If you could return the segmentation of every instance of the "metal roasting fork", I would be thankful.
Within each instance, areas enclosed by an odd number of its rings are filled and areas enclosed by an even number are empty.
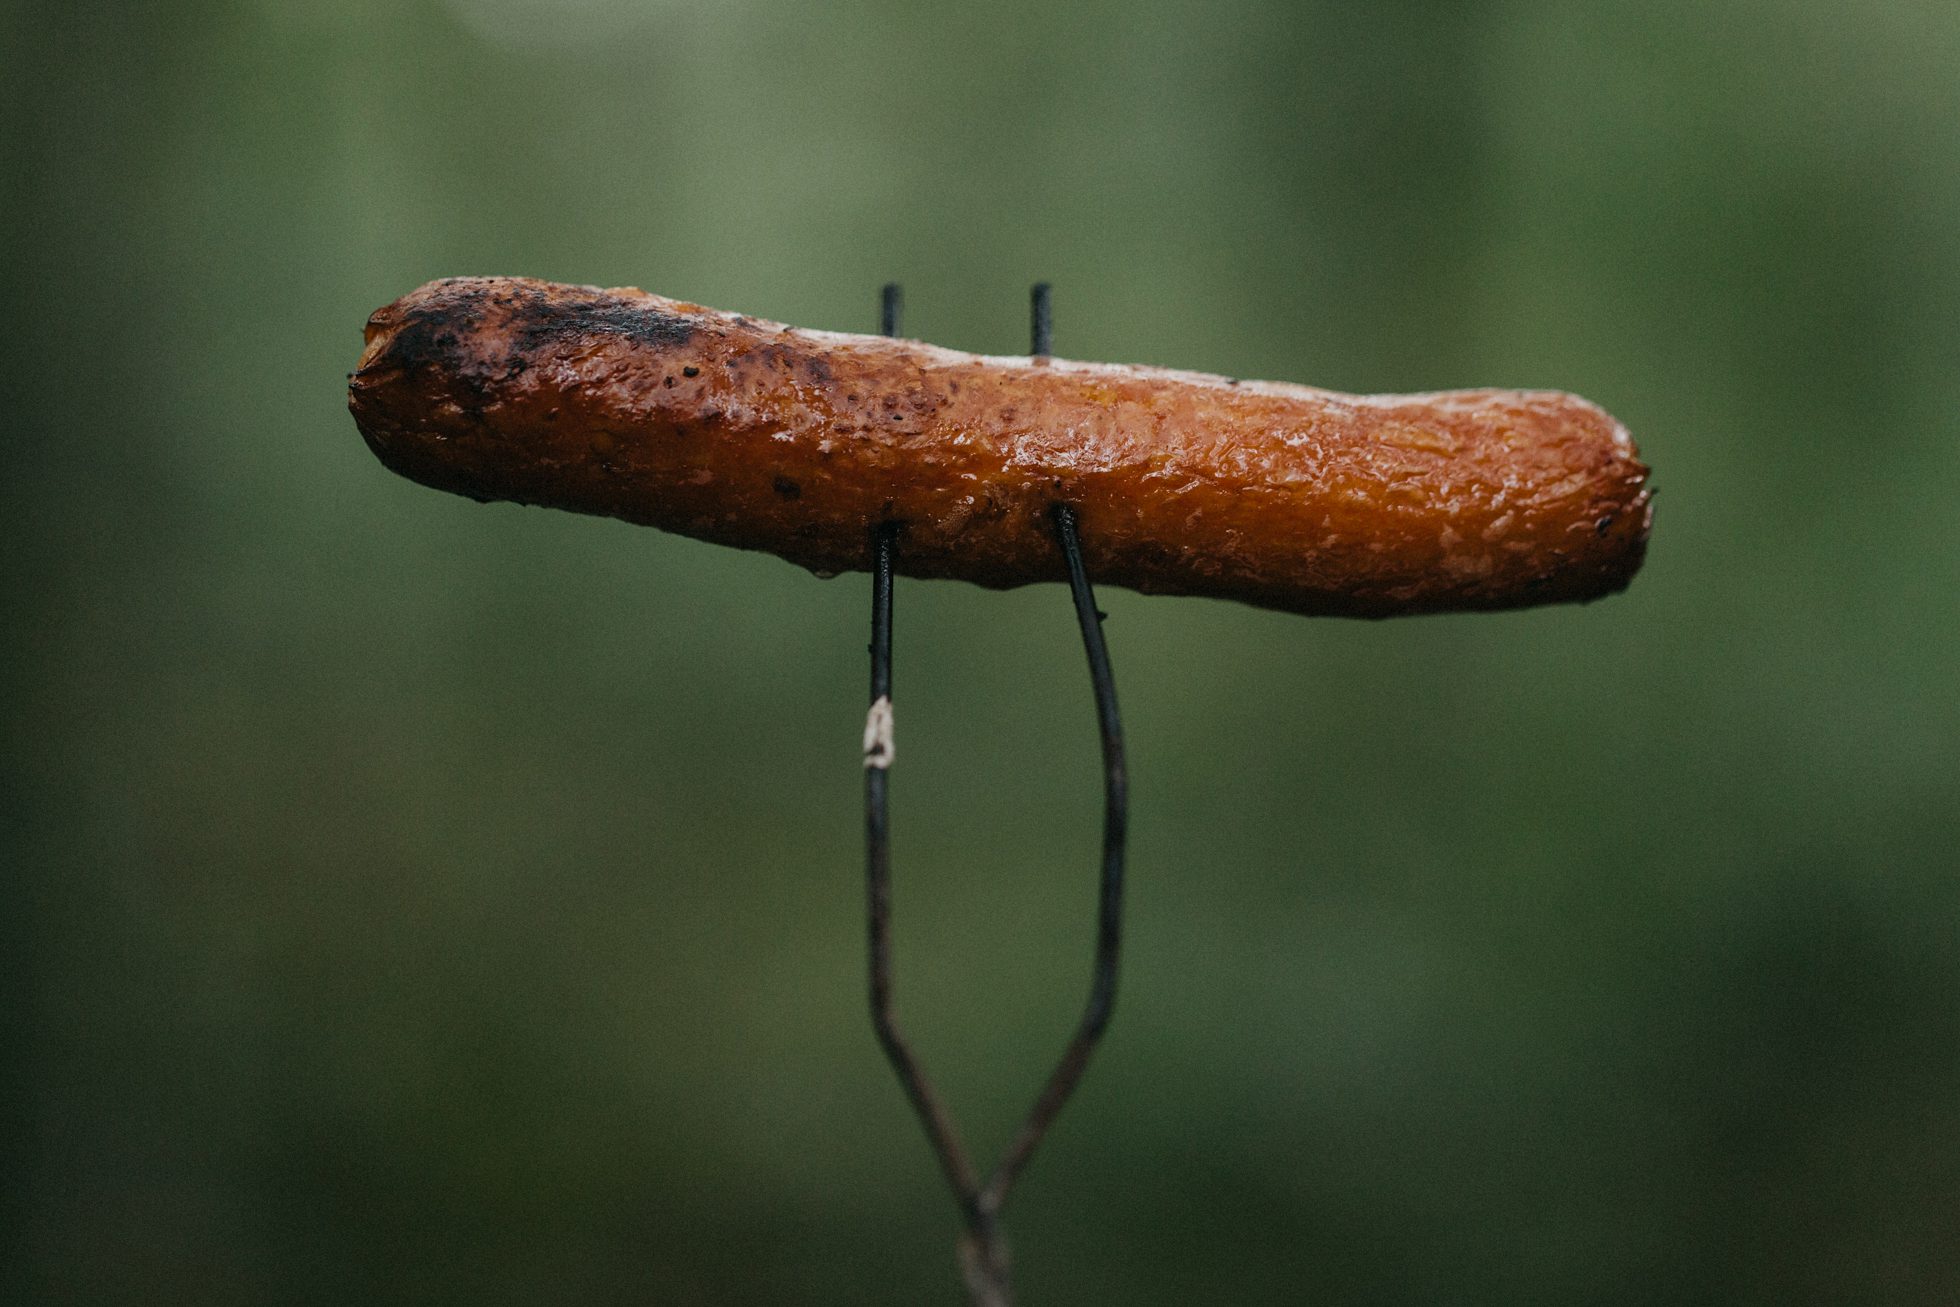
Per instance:
[[[877,1039],[921,1122],[964,1222],[958,1251],[969,1295],[974,1307],[1010,1307],[1013,1301],[1010,1259],[999,1221],[1011,1188],[1080,1079],[1113,1011],[1120,944],[1127,814],[1127,774],[1114,683],[1098,612],[1082,560],[1075,507],[1058,501],[1051,512],[1088,661],[1101,736],[1105,805],[1096,944],[1089,998],[1076,1031],[999,1162],[984,1182],[974,1167],[954,1125],[897,1023],[893,1004],[888,786],[892,752],[892,651],[893,561],[902,541],[902,523],[882,522],[872,531],[871,703],[864,736],[866,860],[871,1015]],[[1031,355],[1045,358],[1052,350],[1051,286],[1040,282],[1031,291]],[[882,288],[881,331],[890,338],[899,332],[901,290],[895,282]]]

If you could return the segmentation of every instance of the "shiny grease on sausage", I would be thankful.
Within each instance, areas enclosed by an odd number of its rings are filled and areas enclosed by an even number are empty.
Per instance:
[[[1481,390],[1373,397],[1134,366],[972,355],[912,342],[798,329],[650,295],[511,278],[434,281],[372,315],[349,405],[368,444],[387,466],[416,481],[479,499],[539,504],[614,517],[776,555],[822,574],[866,568],[874,526],[900,523],[899,572],[1005,587],[1063,577],[1049,512],[1057,501],[1076,506],[1093,579],[1150,593],[1220,596],[1290,612],[1372,617],[1588,600],[1623,589],[1641,563],[1652,511],[1646,471],[1623,427],[1592,403],[1560,392]]]

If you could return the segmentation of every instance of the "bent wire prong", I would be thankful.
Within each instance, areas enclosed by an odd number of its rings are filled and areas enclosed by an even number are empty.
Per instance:
[[[1076,512],[1070,504],[1056,503],[1053,518],[1090,669],[1099,724],[1104,772],[1105,814],[1096,942],[1090,995],[1077,1030],[991,1176],[981,1182],[951,1120],[897,1024],[893,1008],[890,922],[889,769],[892,762],[892,628],[893,560],[900,540],[900,523],[881,522],[871,534],[873,565],[870,706],[864,736],[866,861],[871,1015],[875,1033],[922,1125],[958,1205],[964,1229],[959,1248],[968,1292],[975,1307],[1009,1307],[1013,1300],[1010,1261],[999,1219],[1013,1184],[1078,1083],[1113,1011],[1119,955],[1127,821],[1127,774],[1114,683],[1098,611],[1081,556]],[[1035,285],[1031,299],[1032,355],[1047,356],[1051,342],[1050,286]],[[889,283],[882,292],[881,330],[894,337],[899,329],[900,289]]]

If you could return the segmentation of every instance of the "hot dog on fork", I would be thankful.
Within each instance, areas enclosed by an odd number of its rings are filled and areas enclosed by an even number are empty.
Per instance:
[[[768,551],[821,574],[866,568],[873,528],[897,523],[899,572],[1004,587],[1063,578],[1050,512],[1060,502],[1077,510],[1086,565],[1096,581],[1150,593],[1217,596],[1290,612],[1364,617],[1507,608],[1596,598],[1623,589],[1641,563],[1652,513],[1646,472],[1625,429],[1589,401],[1554,391],[1478,390],[1367,396],[1137,366],[967,354],[910,341],[800,329],[630,290],[604,290],[523,279],[467,278],[432,282],[371,315],[349,405],[371,449],[402,476],[458,494],[608,515],[723,544]]]

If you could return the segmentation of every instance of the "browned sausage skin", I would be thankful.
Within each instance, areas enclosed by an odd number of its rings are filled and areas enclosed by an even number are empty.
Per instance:
[[[1148,593],[1220,596],[1297,613],[1373,617],[1586,600],[1621,590],[1641,564],[1651,513],[1646,471],[1624,429],[1595,405],[1564,393],[1486,390],[1375,397],[1132,366],[970,355],[912,342],[798,329],[649,295],[515,278],[432,282],[372,315],[349,403],[363,437],[386,465],[411,479],[460,494],[604,514],[738,547],[762,549],[824,574],[866,568],[872,527],[900,523],[899,571],[1002,587],[1063,578],[1050,512],[1058,501],[1076,506],[1090,576]]]

